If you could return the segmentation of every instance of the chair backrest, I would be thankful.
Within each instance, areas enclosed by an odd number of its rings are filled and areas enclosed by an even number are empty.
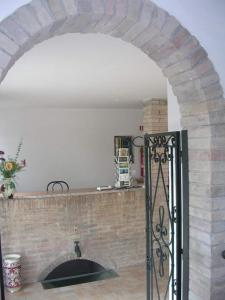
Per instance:
[[[57,187],[60,187],[61,191],[64,191],[66,188],[66,191],[69,191],[69,184],[68,186],[67,182],[59,180],[60,181],[52,181],[48,183],[47,187],[47,191],[55,191],[56,186]]]

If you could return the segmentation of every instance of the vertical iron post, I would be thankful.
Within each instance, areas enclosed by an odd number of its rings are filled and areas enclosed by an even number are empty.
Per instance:
[[[181,186],[182,182],[181,173],[181,158],[180,137],[180,132],[176,132],[176,156],[175,154],[176,160],[176,300],[181,299],[181,266],[182,244],[181,235],[182,231],[181,226],[182,226],[181,219]]]
[[[171,229],[171,242],[172,242],[170,247],[171,247],[172,254],[171,259],[171,264],[172,278],[170,299],[173,300],[174,300],[175,290],[175,256],[174,258],[175,247],[174,243],[175,237],[175,225],[174,221],[175,215],[174,206],[175,208],[174,197],[174,165],[175,161],[174,156],[174,149],[172,146],[170,149],[171,160],[169,163],[169,188],[170,186],[169,200],[170,210],[172,215],[171,224],[170,223]]]
[[[151,162],[149,159],[149,142],[148,137],[146,134],[144,138],[145,160],[145,198],[146,204],[145,202],[146,208],[146,280],[147,296],[147,300],[153,300],[153,293],[152,264],[152,238],[151,233],[152,235],[151,228],[151,190],[150,186],[151,178],[150,179],[151,175],[150,168],[151,170]]]
[[[182,300],[188,300],[189,286],[189,181],[188,158],[188,137],[187,132],[188,131],[185,130],[181,131],[181,137],[182,159],[182,209],[183,227],[182,225],[183,255],[183,260],[182,277],[183,281]]]

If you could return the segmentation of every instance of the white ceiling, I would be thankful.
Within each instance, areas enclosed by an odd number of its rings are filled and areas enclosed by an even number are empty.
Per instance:
[[[3,82],[0,87],[0,104],[2,107],[9,106],[34,106],[88,108],[107,108],[128,107],[132,108],[141,107],[144,102],[152,98],[166,98],[166,79],[154,62],[147,57],[143,52],[131,45],[119,39],[100,34],[69,34],[61,36],[55,37],[36,46],[19,59],[10,71]]]

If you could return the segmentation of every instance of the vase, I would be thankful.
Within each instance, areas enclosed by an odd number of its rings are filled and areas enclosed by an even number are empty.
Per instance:
[[[20,290],[22,286],[21,275],[21,256],[18,254],[8,254],[10,255],[5,255],[3,258],[3,265],[4,275],[5,285],[7,289],[11,294]]]
[[[15,192],[16,187],[14,182],[13,178],[4,178],[3,181],[3,183],[1,187],[1,191],[3,195],[4,198],[7,199],[12,199]]]

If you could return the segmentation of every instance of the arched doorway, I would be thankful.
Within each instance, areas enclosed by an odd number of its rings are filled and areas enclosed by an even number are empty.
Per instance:
[[[190,289],[189,299],[221,299],[225,289],[223,282],[220,278],[222,259],[220,254],[224,246],[217,223],[223,219],[216,211],[224,201],[224,185],[220,182],[221,170],[225,160],[223,146],[221,139],[224,121],[224,106],[223,91],[217,74],[205,51],[194,37],[173,17],[169,15],[150,1],[134,0],[113,1],[85,0],[71,1],[65,0],[49,1],[34,0],[21,8],[0,23],[0,81],[2,81],[17,59],[36,44],[54,36],[70,32],[99,32],[120,38],[131,43],[143,51],[161,67],[162,71],[173,87],[174,92],[178,99],[182,116],[182,127],[189,130],[190,186]]]

